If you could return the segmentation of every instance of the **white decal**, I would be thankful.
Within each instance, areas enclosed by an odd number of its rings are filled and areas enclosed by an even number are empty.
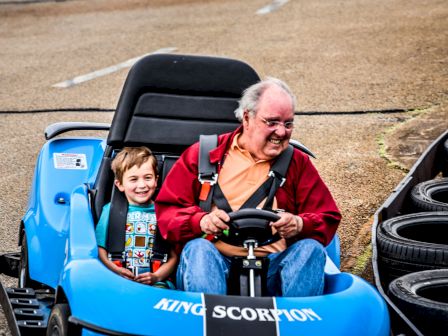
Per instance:
[[[191,313],[194,315],[198,315],[200,316],[204,315],[204,306],[200,303],[193,304],[192,302],[189,302],[174,300],[164,298],[158,302],[153,308],[156,309],[173,312],[186,314]]]
[[[212,316],[214,318],[225,318],[226,316],[226,311],[225,306],[217,305],[219,306],[215,306],[213,311]]]
[[[221,319],[227,318],[233,320],[259,321],[268,322],[279,322],[283,320],[290,322],[304,322],[321,321],[322,319],[317,313],[310,308],[278,309],[257,308],[233,306],[215,305],[212,310],[212,318]],[[206,313],[203,304],[185,301],[181,301],[163,298],[153,307],[155,309],[177,313],[190,314],[202,316]]]
[[[256,310],[258,314],[260,321],[271,321],[271,322],[275,321],[275,319],[274,317],[270,315],[269,309],[265,308],[256,308]]]
[[[231,306],[227,307],[220,305],[214,307],[212,315],[213,318],[229,318],[233,320],[260,321],[282,321],[281,316],[285,316],[286,320],[290,322],[298,321],[303,322],[309,321],[322,320],[320,316],[316,314],[311,308],[301,309],[293,309],[289,310],[285,309],[276,309],[256,308]]]
[[[322,320],[322,318],[315,313],[312,309],[302,309],[302,313],[303,311],[307,317],[312,321],[314,321],[314,317],[315,318],[318,320]]]
[[[87,170],[87,164],[86,155],[81,153],[54,153],[53,156],[54,165],[55,169],[66,169],[83,170]]]

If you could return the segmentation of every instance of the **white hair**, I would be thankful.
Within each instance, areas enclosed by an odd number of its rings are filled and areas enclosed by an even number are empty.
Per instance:
[[[243,94],[239,102],[239,106],[234,112],[236,117],[239,121],[243,120],[244,111],[248,111],[253,116],[257,113],[258,109],[258,105],[260,98],[266,89],[273,86],[276,86],[280,88],[291,97],[293,111],[295,111],[296,102],[296,98],[287,84],[279,79],[271,77],[269,77],[264,80],[260,81],[257,83],[244,90]]]

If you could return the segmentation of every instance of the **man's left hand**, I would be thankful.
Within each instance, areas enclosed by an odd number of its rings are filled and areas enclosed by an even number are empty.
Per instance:
[[[299,234],[303,227],[303,219],[299,216],[294,215],[290,213],[284,212],[279,214],[280,218],[278,221],[271,223],[271,226],[275,228],[281,237],[287,239],[291,238]]]

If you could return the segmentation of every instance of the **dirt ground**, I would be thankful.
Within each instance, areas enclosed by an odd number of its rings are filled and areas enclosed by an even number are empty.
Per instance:
[[[369,261],[370,229],[373,214],[402,178],[428,144],[448,128],[448,6],[445,0],[403,0],[391,1],[369,0],[292,0],[268,15],[257,15],[257,10],[269,4],[272,0],[130,0],[52,1],[29,3],[0,0],[0,132],[4,145],[0,149],[0,252],[17,250],[18,224],[24,213],[37,153],[44,142],[43,131],[49,123],[61,121],[88,121],[111,122],[112,112],[89,112],[89,109],[114,109],[127,73],[126,69],[65,89],[55,88],[54,84],[164,48],[175,48],[174,53],[212,55],[235,58],[247,62],[262,76],[278,77],[289,83],[298,98],[297,129],[293,135],[311,149],[318,157],[314,162],[330,188],[344,216],[339,230],[342,246],[342,270],[355,272],[370,280]],[[9,333],[0,318],[0,335]]]

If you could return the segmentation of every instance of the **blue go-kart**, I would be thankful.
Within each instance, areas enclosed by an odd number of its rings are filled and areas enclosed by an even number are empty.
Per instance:
[[[128,280],[112,272],[99,261],[95,233],[95,226],[104,205],[110,201],[113,193],[113,174],[110,168],[111,161],[116,152],[125,146],[147,145],[159,159],[161,184],[172,165],[186,147],[199,140],[200,134],[217,134],[234,130],[239,124],[233,113],[243,90],[259,80],[257,73],[248,65],[240,61],[223,58],[177,55],[151,55],[142,59],[133,66],[128,76],[111,125],[87,123],[61,123],[50,125],[46,131],[47,140],[40,153],[37,161],[27,209],[21,222],[19,242],[21,253],[1,255],[2,272],[19,278],[17,289],[1,287],[0,298],[12,334],[83,335],[151,335],[156,336],[179,335],[284,335],[390,335],[388,308],[382,298],[370,284],[357,276],[339,271],[340,254],[337,236],[327,248],[328,257],[325,272],[325,292],[323,296],[303,297],[270,297],[255,295],[254,287],[259,283],[249,279],[250,295],[211,295],[152,287]],[[57,136],[68,131],[99,129],[109,130],[107,138]],[[256,211],[242,216],[260,216]],[[306,151],[297,141],[294,145]],[[246,231],[252,231],[249,223]]]

